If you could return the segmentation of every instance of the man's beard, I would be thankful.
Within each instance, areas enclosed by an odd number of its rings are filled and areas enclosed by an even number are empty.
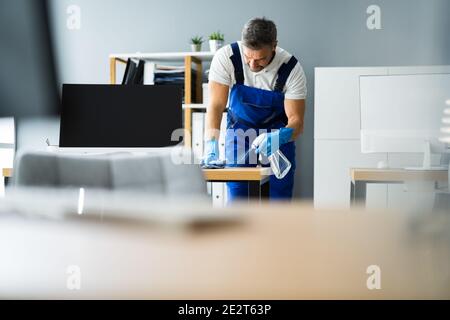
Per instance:
[[[252,69],[250,66],[250,70],[253,72],[258,72],[262,70],[263,68],[264,70],[264,67],[260,67],[256,69]]]

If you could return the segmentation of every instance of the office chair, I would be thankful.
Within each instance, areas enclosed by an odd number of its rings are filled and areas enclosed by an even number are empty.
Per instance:
[[[177,164],[172,161],[172,155],[167,153],[138,155],[129,153],[118,153],[95,155],[84,155],[62,154],[56,152],[36,151],[22,151],[16,157],[12,182],[12,187],[82,188],[104,189],[115,190],[132,190],[148,192],[152,194],[189,196],[194,195],[206,195],[206,184],[200,166],[187,164]],[[183,150],[181,155],[185,160],[191,151]]]

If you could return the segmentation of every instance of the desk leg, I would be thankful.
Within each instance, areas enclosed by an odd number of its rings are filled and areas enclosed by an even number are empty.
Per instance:
[[[269,199],[270,189],[270,182],[268,181],[261,183],[261,181],[250,181],[248,182],[249,190],[249,200],[252,199],[257,199],[260,201],[264,199]]]
[[[361,203],[365,205],[366,199],[367,182],[365,181],[351,181],[350,200],[351,207],[352,206]]]
[[[260,199],[261,197],[261,186],[259,181],[248,181],[248,196],[249,200]]]
[[[260,194],[261,200],[268,200],[270,196],[270,179],[264,183],[260,184]]]

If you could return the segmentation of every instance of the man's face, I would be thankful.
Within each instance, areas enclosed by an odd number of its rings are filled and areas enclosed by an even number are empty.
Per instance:
[[[250,68],[252,72],[259,72],[270,63],[276,48],[276,45],[272,46],[265,46],[260,49],[256,50],[251,49],[243,45],[243,50],[245,62]]]

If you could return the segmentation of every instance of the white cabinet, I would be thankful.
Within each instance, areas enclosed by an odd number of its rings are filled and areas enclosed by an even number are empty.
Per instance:
[[[221,183],[215,182],[216,183],[212,183],[212,194],[211,192],[213,205],[215,207],[222,207],[226,204],[225,200],[226,194],[226,185],[225,183]]]
[[[199,110],[192,113],[192,146],[194,154],[197,159],[202,159],[204,154],[204,131],[206,127],[206,116],[205,110]],[[214,206],[221,207],[225,205],[227,200],[227,189],[225,183],[214,182],[216,183],[208,183],[207,187],[208,193],[211,195]],[[223,113],[220,130],[219,147],[220,158],[225,160],[225,136],[227,120],[227,113]]]

